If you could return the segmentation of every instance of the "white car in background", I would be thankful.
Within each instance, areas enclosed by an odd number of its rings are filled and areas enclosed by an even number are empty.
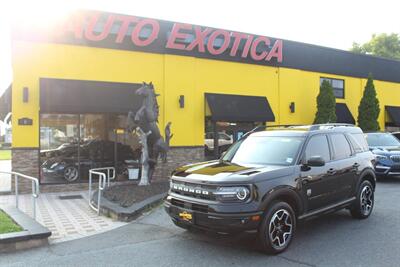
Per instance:
[[[233,140],[232,136],[222,132],[219,132],[218,135],[218,140],[219,152],[222,152],[226,150],[229,146],[233,144]],[[209,152],[214,150],[214,133],[212,132],[210,132],[205,134],[205,146],[206,152]]]

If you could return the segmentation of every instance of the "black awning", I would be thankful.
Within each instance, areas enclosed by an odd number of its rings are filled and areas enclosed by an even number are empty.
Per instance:
[[[56,79],[40,78],[40,109],[41,113],[126,113],[130,111],[136,111],[140,106],[142,102],[142,98],[135,95],[135,91],[142,86],[142,84],[130,83],[123,83],[96,81]]]
[[[12,86],[10,85],[3,93],[0,97],[0,120],[2,120],[2,122],[11,111],[12,92]]]
[[[211,112],[211,118],[213,121],[232,122],[258,122],[275,121],[275,117],[266,97],[256,96],[248,96],[224,94],[218,94],[204,93]]]
[[[385,106],[385,108],[391,119],[394,125],[400,127],[400,107],[396,106]]]
[[[336,113],[337,121],[335,122],[342,123],[355,124],[355,120],[353,116],[345,103],[336,103]]]

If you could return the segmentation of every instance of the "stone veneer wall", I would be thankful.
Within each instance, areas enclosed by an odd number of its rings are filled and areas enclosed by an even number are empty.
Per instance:
[[[12,171],[17,172],[34,177],[39,177],[39,149],[12,149]],[[21,193],[28,193],[32,192],[32,185],[31,181],[21,178],[20,177],[18,184],[18,191]],[[12,179],[12,191],[14,192],[15,179]]]
[[[154,181],[168,179],[171,173],[176,167],[190,163],[200,162],[204,160],[204,147],[172,147],[168,152],[167,162],[164,163],[159,159],[153,179]],[[13,149],[12,154],[12,170],[35,177],[39,177],[39,151],[36,149]],[[40,192],[61,192],[87,190],[88,188],[88,183],[77,183],[73,184],[40,184]],[[19,184],[19,193],[31,193],[31,182],[24,179],[20,179]],[[132,183],[125,180],[125,182],[117,182],[120,183]],[[13,191],[14,189],[14,179],[13,181]],[[93,186],[97,189],[97,184]]]
[[[205,160],[204,153],[204,147],[171,147],[168,152],[167,161],[166,163],[161,162],[161,159],[157,164],[153,179],[157,180],[162,179],[167,179],[170,177],[171,173],[174,169],[178,167],[186,164],[199,162]]]

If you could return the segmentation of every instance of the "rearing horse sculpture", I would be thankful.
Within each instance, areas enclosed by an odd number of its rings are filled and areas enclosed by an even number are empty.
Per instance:
[[[139,135],[142,141],[142,165],[143,163],[142,172],[142,179],[141,184],[147,184],[147,181],[150,182],[153,175],[156,163],[160,153],[166,153],[168,147],[160,133],[157,123],[159,114],[159,108],[156,97],[158,96],[155,92],[154,87],[152,83],[146,84],[144,81],[142,87],[136,90],[135,94],[143,98],[142,105],[136,113],[131,111],[128,113],[127,126],[128,131],[131,132],[136,129],[139,131]]]

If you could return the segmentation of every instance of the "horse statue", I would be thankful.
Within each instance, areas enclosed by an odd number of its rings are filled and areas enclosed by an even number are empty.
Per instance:
[[[171,132],[171,122],[168,122],[166,126],[164,131],[165,141],[167,148],[167,150],[169,150],[170,144],[170,140],[172,139],[173,135]],[[167,161],[167,151],[163,152],[162,151],[160,156],[161,158],[163,163],[166,163]]]
[[[136,131],[140,139],[140,143],[142,144],[142,178],[139,185],[146,185],[150,183],[156,166],[159,155],[167,152],[168,146],[161,135],[157,124],[159,113],[159,106],[157,102],[157,95],[151,82],[148,84],[143,82],[143,86],[136,90],[135,94],[143,99],[142,105],[136,113],[131,111],[128,113],[127,124],[127,128],[128,132]]]

